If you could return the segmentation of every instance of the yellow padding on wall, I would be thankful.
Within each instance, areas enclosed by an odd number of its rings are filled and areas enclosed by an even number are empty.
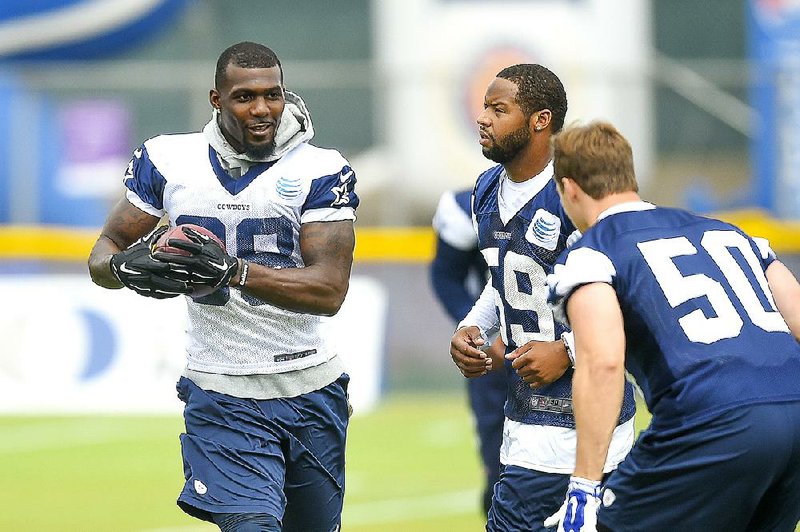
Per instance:
[[[435,237],[432,229],[424,227],[410,228],[358,228],[356,234],[355,260],[359,262],[391,262],[424,263],[429,262],[433,257],[435,246]]]
[[[90,230],[49,226],[0,226],[0,260],[18,260],[85,261],[100,230]],[[363,263],[389,262],[398,263],[426,263],[430,261],[435,249],[435,235],[429,227],[357,227],[356,232],[357,241],[355,252],[355,261]],[[800,222],[775,220],[760,210],[744,210],[740,211],[718,213],[714,216],[735,224],[752,236],[767,238],[776,253],[800,253]]]
[[[92,247],[99,234],[99,230],[86,230],[63,227],[37,226],[0,226],[0,259],[44,260],[63,261],[83,261],[87,260]]]
[[[800,253],[800,221],[783,221],[772,218],[762,210],[753,209],[716,213],[715,216],[737,226],[750,236],[765,238],[769,240],[771,248],[779,255],[783,253]]]
[[[100,230],[86,230],[62,227],[40,226],[0,226],[0,260],[86,261]],[[393,262],[424,263],[431,260],[434,250],[434,235],[431,228],[357,228],[357,242],[355,252],[355,260],[361,262]]]

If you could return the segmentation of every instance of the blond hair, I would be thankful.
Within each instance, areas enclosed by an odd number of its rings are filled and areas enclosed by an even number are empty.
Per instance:
[[[611,194],[630,191],[638,192],[638,186],[634,171],[632,149],[625,137],[609,122],[596,121],[586,125],[571,125],[553,137],[551,141],[553,149],[555,178],[559,187],[563,186],[561,181],[565,177],[572,179],[583,191],[594,199],[601,199]]]

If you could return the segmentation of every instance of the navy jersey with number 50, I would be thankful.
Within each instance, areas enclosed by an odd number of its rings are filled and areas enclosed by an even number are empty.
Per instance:
[[[560,253],[566,248],[568,239],[576,230],[563,209],[554,182],[549,175],[541,175],[534,179],[543,178],[540,190],[505,223],[501,217],[498,199],[500,187],[506,177],[502,166],[498,165],[484,172],[477,181],[473,197],[473,212],[477,225],[479,246],[490,269],[492,286],[499,296],[496,301],[500,316],[501,336],[509,352],[531,341],[555,341],[567,328],[556,321],[548,305],[546,279]],[[508,398],[504,414],[511,420],[527,424],[546,425],[574,428],[571,400],[572,368],[551,384],[532,390],[511,367],[511,361],[505,361],[510,378]],[[620,421],[630,420],[635,410],[631,385],[626,384],[625,402]]]
[[[557,313],[563,312],[569,295],[582,284],[601,281],[610,284],[616,292],[624,318],[626,338],[626,367],[640,386],[655,421],[678,423],[708,416],[746,404],[800,399],[800,348],[776,307],[764,273],[775,257],[765,241],[755,241],[730,224],[675,209],[659,208],[644,202],[627,203],[607,212],[559,261],[549,282]]]

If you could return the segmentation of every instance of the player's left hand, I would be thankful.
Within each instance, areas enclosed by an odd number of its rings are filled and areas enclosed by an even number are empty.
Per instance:
[[[170,273],[174,278],[186,281],[191,285],[211,286],[217,289],[228,285],[232,277],[237,273],[239,266],[238,259],[229,255],[213,239],[190,228],[184,228],[184,233],[190,240],[169,239],[169,246],[188,252],[188,256],[164,252],[153,252],[154,258],[170,264]]]
[[[543,524],[547,528],[558,526],[558,532],[596,532],[597,522],[597,511],[600,506],[600,495],[601,485],[600,481],[594,481],[578,477],[572,476],[569,483],[566,498],[560,509],[545,520]]]
[[[506,359],[512,360],[512,367],[523,380],[533,388],[539,387],[554,382],[564,374],[571,364],[562,340],[557,340],[552,342],[542,341],[530,341],[506,355]]]

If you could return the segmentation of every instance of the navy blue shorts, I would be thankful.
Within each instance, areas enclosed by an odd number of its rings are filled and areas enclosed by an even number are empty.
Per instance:
[[[177,385],[179,398],[186,403],[184,414],[187,433],[180,435],[186,482],[177,504],[188,514],[210,522],[212,513],[266,513],[282,521],[283,531],[312,531],[329,532],[339,526],[344,494],[345,440],[348,421],[347,387],[350,376],[344,375],[323,389],[296,397],[265,400],[242,399],[200,388],[182,376]]]
[[[610,476],[603,494],[603,504],[598,513],[598,521],[614,531],[669,530],[736,532],[748,530],[793,531],[800,517],[800,402],[742,407],[694,425],[671,428],[652,426],[641,435],[630,454]]]
[[[499,482],[495,484],[493,498],[486,527],[487,532],[531,531],[542,532],[553,532],[553,529],[544,528],[543,521],[557,511],[564,501],[569,481],[569,474],[551,474],[511,465],[502,468]]]

